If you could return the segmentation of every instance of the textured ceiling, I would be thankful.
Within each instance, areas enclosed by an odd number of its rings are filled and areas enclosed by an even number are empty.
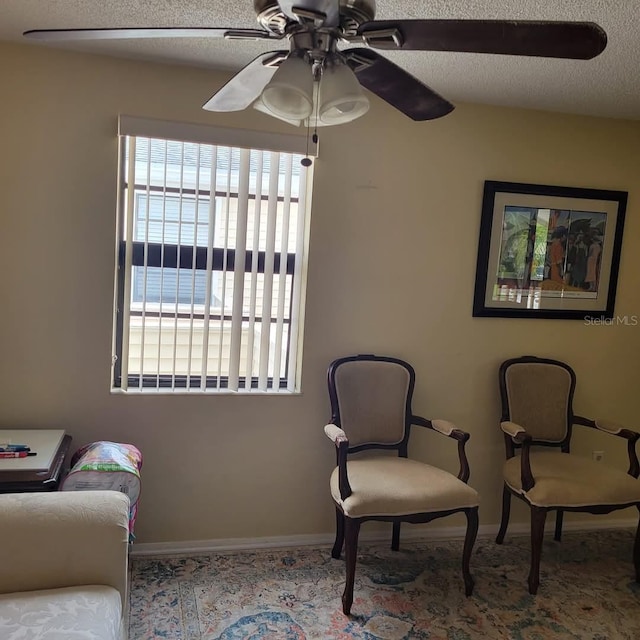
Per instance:
[[[509,0],[378,0],[376,19],[396,18],[574,20],[597,22],[608,34],[608,45],[601,55],[590,61],[579,61],[441,52],[381,52],[452,102],[467,102],[514,106],[564,112],[640,120],[640,0],[545,0],[536,2]],[[140,26],[257,27],[252,0],[29,0],[0,0],[0,40],[27,42],[20,34],[27,29]],[[283,42],[235,41],[197,38],[99,42],[55,43],[56,47],[103,54],[231,70],[238,70],[258,54],[281,47]],[[55,46],[31,42],[30,46]]]

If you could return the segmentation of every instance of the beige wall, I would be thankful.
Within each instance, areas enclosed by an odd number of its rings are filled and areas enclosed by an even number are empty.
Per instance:
[[[453,114],[435,122],[413,123],[376,99],[368,115],[352,124],[321,131],[321,157],[316,161],[303,368],[303,394],[295,397],[144,397],[109,394],[116,184],[116,114],[289,131],[260,113],[214,115],[199,109],[226,77],[212,72],[66,53],[43,48],[0,44],[0,164],[0,281],[2,353],[0,369],[1,427],[64,427],[73,435],[75,445],[99,439],[134,442],[144,452],[143,487],[137,533],[141,542],[326,533],[333,529],[333,511],[326,486],[334,455],[321,430],[329,415],[324,373],[332,358],[355,352],[376,352],[408,358],[418,371],[414,412],[449,419],[472,433],[469,449],[473,485],[482,493],[481,523],[497,522],[503,445],[497,426],[499,408],[495,369],[503,358],[528,353],[563,358],[579,373],[575,408],[588,416],[597,412],[637,428],[640,327],[589,327],[578,321],[471,318],[471,310],[483,180],[490,179],[626,190],[630,191],[616,312],[640,315],[640,193],[637,186],[640,161],[640,123],[460,104]],[[436,435],[415,432],[411,455],[455,469],[455,445]],[[597,434],[577,450],[605,449],[607,462],[624,462],[624,446]],[[514,519],[524,521],[525,511],[516,509]]]

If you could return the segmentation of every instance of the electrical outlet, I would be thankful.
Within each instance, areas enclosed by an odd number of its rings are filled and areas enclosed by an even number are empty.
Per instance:
[[[597,462],[601,462],[603,460],[604,456],[604,451],[600,451],[594,450],[592,452],[592,457],[593,461]]]

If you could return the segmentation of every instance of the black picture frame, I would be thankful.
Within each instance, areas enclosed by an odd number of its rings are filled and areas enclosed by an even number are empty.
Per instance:
[[[484,185],[473,308],[473,317],[541,318],[550,319],[613,318],[628,192],[620,191],[496,181],[487,180]]]

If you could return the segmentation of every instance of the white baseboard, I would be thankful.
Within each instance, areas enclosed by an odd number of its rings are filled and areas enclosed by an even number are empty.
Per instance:
[[[328,546],[334,543],[334,532],[325,534],[309,534],[255,538],[239,538],[147,543],[135,543],[130,548],[130,556],[144,556],[198,554],[227,551],[306,546]],[[464,538],[466,528],[462,526],[431,528],[416,528],[405,524],[402,529],[401,540],[433,540],[438,541]],[[601,522],[593,521],[564,522],[563,532],[571,532],[610,529],[635,528],[638,523],[633,518]],[[390,533],[378,530],[369,532],[364,529],[358,539],[363,542],[371,542],[389,539]],[[520,536],[529,535],[530,527],[528,523],[514,523],[508,527],[507,536]],[[479,525],[478,537],[492,537],[496,535],[499,527],[498,523],[489,525]],[[553,531],[554,519],[550,518],[545,530]]]

